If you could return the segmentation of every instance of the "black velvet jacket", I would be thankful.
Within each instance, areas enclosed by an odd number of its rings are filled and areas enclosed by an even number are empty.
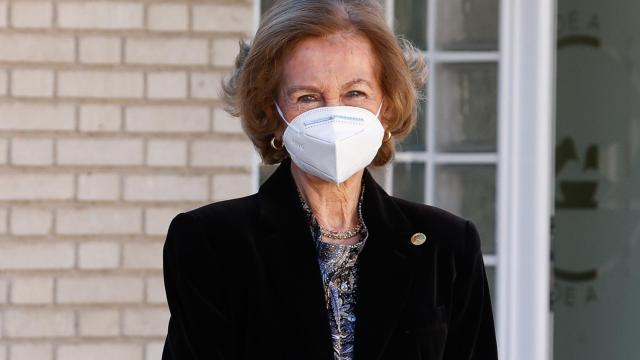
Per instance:
[[[171,314],[162,360],[268,359],[285,360],[332,360],[332,346],[319,268],[314,246],[297,193],[287,159],[260,188],[258,193],[247,197],[214,203],[179,214],[172,220],[164,247],[164,276],[166,293]],[[355,360],[380,360],[497,359],[496,342],[491,304],[478,234],[472,223],[438,208],[399,199],[388,195],[365,169],[364,180],[363,217],[370,236],[359,258],[358,301],[356,307]],[[409,239],[416,232],[424,233],[428,239],[421,245],[413,245]]]

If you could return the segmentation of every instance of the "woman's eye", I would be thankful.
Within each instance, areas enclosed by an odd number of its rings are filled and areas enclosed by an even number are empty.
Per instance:
[[[363,92],[355,90],[351,91],[350,90],[347,94],[347,97],[352,98],[364,97],[365,95]]]
[[[297,101],[299,102],[306,103],[317,101],[317,100],[316,96],[312,95],[303,95],[299,97],[298,97]]]

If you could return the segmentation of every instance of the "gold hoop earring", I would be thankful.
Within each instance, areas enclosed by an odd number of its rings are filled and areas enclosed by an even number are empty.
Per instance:
[[[383,143],[385,143],[389,141],[391,139],[392,135],[390,131],[388,129],[385,134],[386,135],[384,141],[383,139]]]
[[[275,136],[271,139],[270,143],[271,147],[275,150],[279,151],[283,149],[284,145],[282,141],[281,142],[280,146],[276,146],[275,141],[276,141],[276,137]]]

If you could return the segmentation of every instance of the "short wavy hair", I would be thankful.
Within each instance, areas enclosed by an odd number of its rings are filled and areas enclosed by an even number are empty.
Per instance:
[[[274,101],[281,85],[284,61],[287,55],[302,41],[309,38],[328,36],[345,31],[355,31],[365,36],[371,43],[377,65],[378,76],[385,100],[385,121],[393,139],[383,143],[371,164],[378,167],[387,163],[394,157],[395,142],[404,139],[415,126],[418,102],[427,77],[427,66],[423,53],[405,39],[396,37],[385,21],[383,7],[375,0],[281,0],[265,13],[251,45],[240,40],[240,50],[235,62],[235,69],[230,78],[223,82],[223,90],[227,111],[232,115],[241,118],[242,127],[260,154],[264,164],[277,164],[289,155],[285,148],[278,150],[271,147],[270,143],[276,132],[283,125],[275,108]]]

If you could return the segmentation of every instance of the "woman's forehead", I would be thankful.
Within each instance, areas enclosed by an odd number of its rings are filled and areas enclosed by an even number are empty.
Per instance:
[[[302,40],[291,52],[284,63],[283,83],[287,86],[312,85],[317,86],[328,86],[334,83],[341,86],[356,79],[364,79],[375,86],[377,82],[376,69],[376,59],[369,40],[361,34],[350,32],[336,34],[326,37],[315,37]]]

